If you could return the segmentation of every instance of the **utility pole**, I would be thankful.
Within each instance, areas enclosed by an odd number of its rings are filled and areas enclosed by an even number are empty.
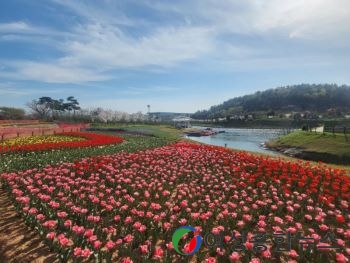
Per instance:
[[[150,117],[151,119],[150,112],[150,105],[147,105],[148,111],[148,120],[150,123]]]

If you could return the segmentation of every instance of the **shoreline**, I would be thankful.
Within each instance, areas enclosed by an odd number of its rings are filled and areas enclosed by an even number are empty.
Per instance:
[[[309,161],[319,162],[319,161],[327,164],[346,165],[350,165],[348,158],[345,156],[340,156],[329,153],[323,153],[311,151],[308,151],[300,148],[294,147],[273,147],[265,146],[270,150],[278,152],[285,156]]]
[[[350,159],[348,150],[349,144],[344,142],[340,139],[329,135],[310,133],[306,133],[299,131],[283,136],[275,140],[272,140],[265,142],[265,147],[270,150],[281,153],[282,155],[309,161],[321,162],[331,164],[350,166]],[[347,149],[343,149],[345,144]]]

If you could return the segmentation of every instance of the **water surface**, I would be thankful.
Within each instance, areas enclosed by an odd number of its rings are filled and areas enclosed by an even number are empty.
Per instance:
[[[263,145],[266,141],[277,138],[282,135],[286,134],[286,130],[280,129],[263,129],[229,128],[213,128],[213,130],[218,131],[225,131],[225,133],[220,133],[215,135],[209,136],[196,137],[188,136],[188,138],[202,143],[219,146],[224,146],[235,149],[242,150],[252,151],[266,154],[275,155],[279,154],[275,152],[267,149]],[[196,128],[206,128],[204,127],[193,127]]]

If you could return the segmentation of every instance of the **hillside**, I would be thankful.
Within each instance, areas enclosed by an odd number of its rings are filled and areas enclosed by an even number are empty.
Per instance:
[[[238,114],[247,114],[258,113],[273,115],[284,113],[307,112],[318,114],[326,114],[339,117],[350,113],[350,86],[344,85],[340,86],[333,84],[302,84],[292,86],[280,87],[263,91],[259,91],[253,94],[235,98],[226,101],[219,105],[213,106],[208,110],[198,111],[191,116],[195,119],[202,119],[225,118]]]

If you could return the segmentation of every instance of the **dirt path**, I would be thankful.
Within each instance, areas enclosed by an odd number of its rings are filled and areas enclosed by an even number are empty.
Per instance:
[[[0,187],[0,263],[25,263],[29,262],[40,263],[44,263],[59,262],[55,259],[55,255],[49,251],[45,245],[40,241],[40,237],[34,231],[27,227],[22,219],[16,213],[12,204],[5,191]]]

